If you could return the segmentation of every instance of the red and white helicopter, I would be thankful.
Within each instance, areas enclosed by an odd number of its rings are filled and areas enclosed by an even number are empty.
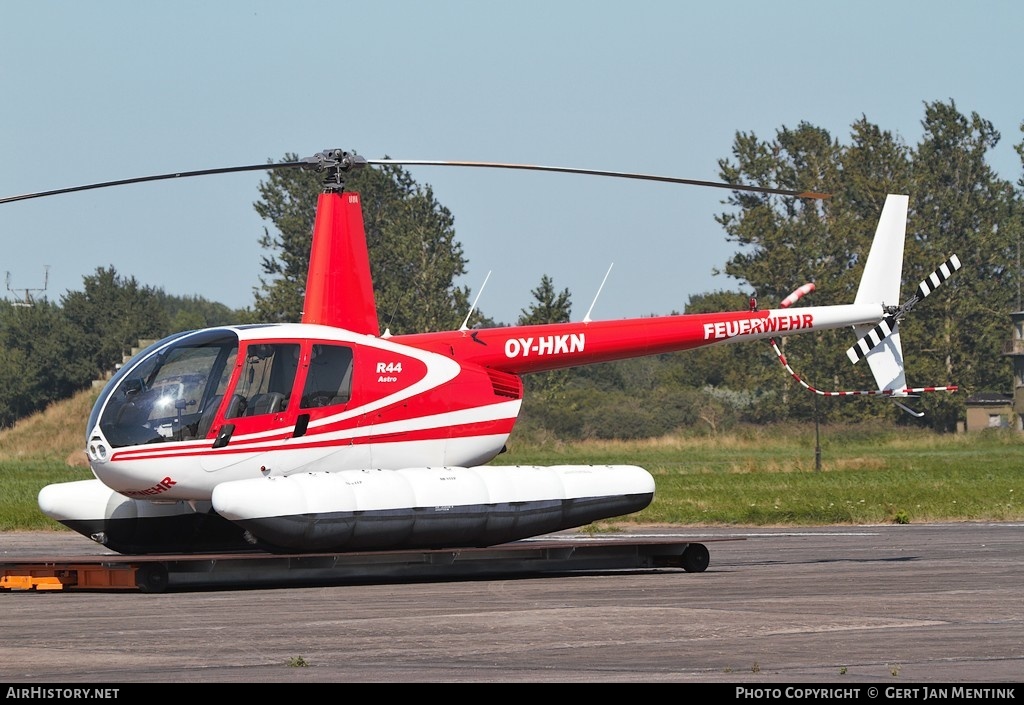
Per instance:
[[[654,499],[655,481],[638,466],[484,466],[503,450],[521,410],[524,374],[715,345],[852,326],[861,339],[849,350],[853,362],[866,357],[879,389],[860,392],[822,392],[800,382],[817,394],[875,394],[896,399],[953,387],[907,388],[898,328],[898,319],[961,265],[954,255],[926,280],[907,304],[898,305],[908,196],[888,195],[853,304],[789,309],[811,286],[801,287],[776,309],[727,312],[490,328],[403,335],[382,334],[377,316],[359,194],[343,190],[347,171],[376,164],[413,164],[532,169],[645,179],[818,198],[825,195],[628,173],[496,163],[371,160],[340,150],[328,150],[303,160],[130,179],[0,199],[0,203],[86,189],[176,177],[279,168],[313,168],[326,174],[317,206],[303,316],[300,323],[228,326],[173,334],[137,354],[106,384],[92,410],[86,433],[86,451],[95,479],[50,485],[39,491],[39,507],[48,516],[116,552],[131,554],[255,550],[296,553],[489,546],[572,528],[642,510]]]

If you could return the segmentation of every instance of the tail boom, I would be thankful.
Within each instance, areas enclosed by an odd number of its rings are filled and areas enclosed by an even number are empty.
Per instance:
[[[421,334],[395,337],[402,343],[451,355],[463,364],[470,363],[514,374],[525,374],[575,366],[692,349],[705,346],[765,339],[773,336],[798,334],[857,325],[874,325],[884,313],[879,305],[845,305],[753,311],[737,311],[598,321],[490,328],[470,331]]]

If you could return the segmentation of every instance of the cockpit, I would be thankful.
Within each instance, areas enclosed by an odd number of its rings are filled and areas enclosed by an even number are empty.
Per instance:
[[[110,381],[95,405],[89,423],[90,434],[98,426],[111,448],[206,438],[218,417],[225,422],[270,414],[277,415],[267,424],[279,423],[294,423],[303,409],[346,405],[351,397],[353,354],[351,346],[327,343],[317,344],[273,340],[240,344],[238,335],[233,329],[210,329],[168,337],[133,357]]]

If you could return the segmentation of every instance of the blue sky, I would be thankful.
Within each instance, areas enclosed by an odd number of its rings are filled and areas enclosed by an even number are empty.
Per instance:
[[[151,174],[246,165],[338,147],[372,158],[517,162],[718,180],[717,160],[728,157],[737,131],[770,139],[778,129],[808,121],[848,143],[850,125],[862,116],[913,145],[920,139],[925,102],[953,100],[961,112],[989,119],[1004,137],[989,162],[1003,178],[1018,181],[1023,170],[1012,146],[1021,142],[1020,41],[1024,4],[1015,0],[828,3],[801,1],[706,3],[673,0],[626,3],[597,0],[285,2],[63,2],[3,3],[0,21],[0,197]],[[584,317],[610,265],[613,269],[590,316],[602,319],[681,311],[692,294],[740,287],[734,279],[712,275],[735,251],[714,219],[727,192],[686,186],[560,174],[412,166],[408,171],[451,211],[469,268],[463,283],[475,297],[490,272],[478,305],[498,321],[513,322],[544,274],[572,292],[574,319]],[[176,296],[197,294],[233,307],[249,306],[260,275],[262,222],[253,209],[263,171],[141,184],[0,205],[0,272],[9,273],[7,299],[44,286],[51,301],[82,286],[82,278],[107,265]]]

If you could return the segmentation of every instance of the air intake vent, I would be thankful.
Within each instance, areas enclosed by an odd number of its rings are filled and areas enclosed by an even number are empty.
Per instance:
[[[495,395],[518,399],[522,398],[522,381],[518,376],[500,371],[489,369],[488,374],[490,378]]]

